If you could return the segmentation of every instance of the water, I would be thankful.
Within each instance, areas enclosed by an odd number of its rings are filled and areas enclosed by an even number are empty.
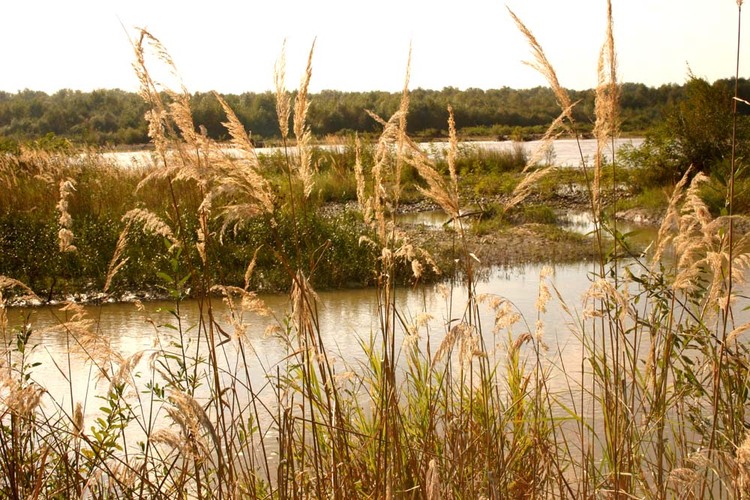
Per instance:
[[[588,364],[587,355],[578,338],[579,319],[587,306],[584,299],[591,283],[591,273],[596,265],[589,263],[551,265],[546,282],[554,287],[546,312],[539,312],[536,306],[543,270],[541,264],[493,269],[476,286],[477,295],[505,298],[524,319],[513,327],[513,340],[525,332],[535,333],[538,319],[542,321],[542,339],[548,348],[542,365],[549,376],[545,383],[553,398],[570,408],[588,411],[593,408],[589,393],[581,390],[583,379],[582,367]],[[76,402],[84,403],[85,428],[89,429],[105,404],[96,396],[106,393],[107,384],[96,379],[96,370],[79,354],[67,355],[76,338],[63,332],[44,329],[61,321],[61,311],[51,307],[9,311],[11,326],[27,320],[36,326],[29,343],[37,346],[29,361],[42,363],[31,371],[33,379],[48,390],[42,402],[44,411],[49,414],[59,407],[71,415]],[[366,357],[362,347],[379,330],[376,292],[372,289],[321,291],[318,299],[321,337],[337,375],[366,372]],[[146,382],[155,378],[147,357],[158,346],[166,347],[176,336],[176,331],[166,325],[176,325],[176,317],[168,311],[175,306],[168,302],[149,302],[140,310],[133,304],[110,304],[87,308],[91,317],[97,320],[100,335],[111,340],[111,347],[125,357],[144,349],[146,353],[137,370],[142,376],[136,382],[142,391]],[[268,325],[284,325],[289,310],[287,296],[265,294],[263,298],[274,313],[271,317],[246,316],[249,377],[261,407],[275,412],[276,397],[269,384],[279,366],[283,374],[288,351],[279,339],[265,334]],[[420,332],[419,342],[425,349],[429,335],[431,353],[435,352],[445,333],[464,313],[466,290],[461,286],[456,287],[452,297],[444,295],[439,285],[397,289],[396,307],[405,322],[410,324],[424,311],[433,317]],[[498,378],[504,377],[503,362],[507,353],[508,331],[493,332],[495,314],[487,300],[480,300],[479,317],[488,354],[499,365]],[[196,326],[200,315],[198,302],[188,300],[181,303],[180,315],[186,338],[193,342],[192,352],[199,338]],[[139,423],[153,422],[155,430],[167,424],[158,404],[150,415],[148,394],[141,392],[142,403],[136,408]],[[243,374],[244,363],[231,343],[221,352],[222,364]],[[270,416],[262,409],[258,424],[269,443],[276,443],[277,433]],[[137,452],[136,440],[143,439],[144,431],[134,423],[126,429],[128,447]],[[222,329],[230,333],[233,329],[226,319],[227,307],[219,301],[215,301],[215,316]],[[576,421],[567,419],[560,427],[577,433]],[[554,416],[566,419],[570,416],[563,407],[555,405]],[[405,343],[405,332],[399,327],[396,339],[399,350]],[[602,436],[602,420],[596,416],[591,422],[595,429]],[[239,395],[241,405],[248,404],[249,391]],[[569,312],[554,298],[559,292]],[[645,342],[640,346],[639,354],[645,358]],[[136,397],[135,391],[129,390],[129,401]],[[400,354],[401,367],[406,355]],[[525,369],[533,371],[531,363]]]
[[[450,219],[443,210],[435,210],[429,210],[397,214],[395,218],[398,224],[421,225],[425,226],[428,228],[438,230],[448,223]]]
[[[558,139],[553,141],[552,152],[541,156],[540,161],[544,162],[548,160],[552,164],[559,166],[574,167],[580,165],[582,158],[590,165],[596,155],[597,143],[596,139]],[[536,141],[518,142],[509,141],[480,141],[463,143],[463,146],[496,151],[511,151],[520,144],[530,158],[544,145],[543,141]],[[637,147],[643,143],[643,138],[621,138],[614,141],[614,145],[616,150],[625,145]],[[447,142],[420,143],[425,150],[439,152],[448,148]],[[603,153],[604,157],[609,161],[612,157],[612,149],[609,142]]]
[[[49,391],[47,407],[59,406],[69,412],[76,402],[85,403],[87,416],[95,414],[101,403],[94,395],[106,393],[108,383],[97,380],[97,372],[80,352],[74,336],[48,327],[62,323],[64,313],[53,307],[40,307],[31,309],[13,309],[8,312],[11,326],[29,322],[34,328],[29,343],[36,346],[30,359],[41,364],[32,370],[32,378]],[[365,357],[361,344],[379,331],[377,300],[374,289],[357,289],[319,292],[319,319],[323,342],[330,355],[336,359],[337,371],[356,370]],[[159,346],[167,346],[177,333],[167,325],[176,325],[176,317],[168,311],[174,307],[171,302],[145,302],[143,311],[128,303],[86,306],[89,316],[96,321],[99,334],[110,341],[111,348],[125,357],[142,350],[146,352],[139,368],[145,381],[150,375],[146,358]],[[420,313],[428,313],[433,317],[419,333],[424,345],[429,334],[433,353],[449,328],[464,314],[466,288],[456,287],[451,301],[443,296],[438,285],[398,289],[396,295],[397,309],[406,322],[413,322]],[[273,374],[288,353],[279,338],[266,335],[268,325],[283,326],[289,311],[287,296],[264,294],[263,299],[274,313],[271,317],[245,315],[248,344],[253,353],[248,366],[252,379],[263,385],[267,374]],[[513,331],[516,335],[529,328],[533,331],[537,316],[535,307],[542,266],[530,265],[513,268],[493,268],[477,286],[477,293],[507,298],[531,326],[517,325]],[[544,339],[552,352],[570,353],[566,363],[580,363],[578,344],[567,325],[571,320],[557,304],[551,304],[543,318],[545,325]],[[589,284],[587,274],[592,269],[589,263],[554,265],[549,280],[563,290],[571,305],[578,304]],[[187,300],[180,304],[180,316],[186,337],[195,345],[198,341],[198,302]],[[486,344],[501,346],[507,339],[507,333],[493,334],[494,314],[485,301],[479,309]],[[218,299],[214,302],[216,319],[225,331],[232,332],[232,327],[226,317],[229,310]],[[238,353],[228,344],[229,365],[235,365]],[[405,332],[399,327],[397,342],[401,345]]]
[[[578,166],[581,162],[581,155],[589,163],[596,154],[596,139],[582,139],[578,142],[574,139],[558,139],[553,142],[553,153],[542,158],[542,162],[548,159],[557,166]],[[504,150],[509,152],[520,143],[530,157],[543,145],[542,141],[531,141],[519,143],[511,141],[477,141],[462,144],[463,146],[481,148],[496,151]],[[105,158],[113,160],[122,167],[148,166],[152,164],[151,153],[147,151],[136,151],[132,152],[114,152],[104,153]],[[426,151],[439,154],[448,147],[448,142],[432,142],[419,144]],[[639,146],[643,141],[640,137],[630,139],[619,139],[615,141],[615,148],[619,149],[623,145]],[[281,147],[256,148],[257,155],[270,155],[282,151]],[[341,149],[341,145],[321,145],[320,148],[327,149]],[[604,157],[611,160],[612,154],[611,147],[604,151]],[[231,153],[230,149],[226,150]]]
[[[34,328],[30,343],[36,346],[34,360],[43,363],[34,370],[34,378],[47,388],[63,407],[71,407],[67,362],[71,364],[74,403],[88,398],[89,408],[99,408],[88,391],[96,379],[96,373],[86,362],[86,356],[66,356],[71,344],[76,351],[74,338],[49,328],[64,322],[64,314],[56,307],[39,307],[30,309],[13,309],[9,311],[11,327],[28,321]],[[354,289],[319,292],[320,327],[326,348],[342,361],[364,361],[361,343],[379,331],[377,299],[374,289]],[[98,332],[110,341],[112,349],[125,357],[141,350],[151,351],[158,346],[167,345],[177,323],[172,302],[145,302],[143,312],[130,303],[108,304],[86,307],[90,318],[96,321]],[[402,288],[397,291],[397,308],[405,321],[412,321],[423,312],[433,316],[422,335],[423,341],[428,329],[433,349],[442,340],[448,327],[460,319],[467,291],[461,285],[454,290],[452,302],[443,297],[438,286],[421,286],[416,288]],[[508,299],[532,327],[537,319],[536,302],[543,265],[530,264],[508,268],[494,267],[477,284],[477,293]],[[286,296],[267,294],[261,296],[273,313],[271,317],[244,315],[243,320],[254,356],[251,372],[259,381],[272,372],[287,354],[282,342],[265,334],[269,326],[283,326],[289,313],[289,301]],[[582,297],[590,284],[591,263],[553,264],[549,282],[560,289],[568,306],[580,306]],[[556,302],[541,317],[545,325],[545,341],[552,351],[570,352],[573,357],[563,361],[567,364],[579,363],[580,349],[568,326],[570,319]],[[197,301],[187,300],[180,304],[180,319],[189,339],[197,343],[197,325],[200,315]],[[439,210],[398,215],[400,223],[423,224],[436,230],[447,221],[447,216]],[[594,230],[589,213],[570,212],[564,215],[562,224],[570,230],[586,234]],[[488,346],[507,340],[493,337],[494,312],[485,303],[479,311]],[[214,300],[215,317],[226,332],[232,331],[227,308],[221,300]],[[655,232],[630,224],[623,224],[617,227],[622,232],[643,230],[644,238],[653,238]],[[106,389],[106,384],[99,383],[99,393]],[[403,340],[404,332],[401,328],[399,340]]]
[[[97,379],[97,371],[76,346],[76,337],[51,328],[64,322],[64,314],[56,307],[40,307],[29,309],[13,309],[9,311],[10,326],[16,326],[27,322],[34,326],[30,344],[36,346],[30,359],[41,364],[32,370],[32,378],[48,390],[47,405],[50,410],[59,406],[69,413],[77,402],[85,404],[87,416],[95,416],[102,402],[95,397],[107,393],[108,383]],[[525,319],[526,324],[515,325],[514,336],[526,331],[534,332],[537,318],[544,323],[544,340],[555,357],[561,356],[557,366],[581,367],[581,347],[569,325],[575,320],[554,300],[545,314],[539,316],[535,306],[543,265],[532,264],[507,268],[493,267],[477,285],[477,294],[500,297],[508,300]],[[319,292],[319,317],[322,339],[340,371],[355,370],[366,359],[361,345],[379,332],[377,297],[373,288]],[[146,358],[159,347],[168,346],[175,336],[176,317],[169,311],[174,308],[173,302],[145,302],[143,312],[130,303],[87,306],[89,317],[95,320],[99,334],[109,340],[112,349],[124,358],[145,350],[144,360],[139,366],[144,380],[151,380]],[[465,307],[466,289],[459,285],[454,291],[452,300],[445,299],[439,286],[422,286],[415,288],[400,288],[396,295],[396,306],[405,323],[413,322],[423,312],[433,317],[419,335],[425,348],[428,334],[433,353],[452,325],[461,319]],[[281,295],[263,295],[262,298],[273,312],[269,318],[246,314],[243,319],[252,356],[247,368],[253,378],[261,386],[289,354],[279,338],[265,335],[269,326],[284,327],[289,311],[288,297]],[[567,305],[580,308],[582,298],[590,284],[591,263],[553,264],[548,281],[560,290]],[[196,346],[199,338],[197,326],[200,316],[197,301],[187,300],[180,304],[180,319],[186,337]],[[485,301],[480,307],[480,319],[486,344],[492,348],[499,345],[499,353],[507,339],[507,332],[493,333],[495,313]],[[448,219],[441,210],[400,215],[399,222],[423,224],[436,229]],[[570,212],[565,219],[572,230],[587,233],[593,229],[589,215],[584,212]],[[232,332],[227,307],[219,300],[214,300],[215,317],[224,331]],[[231,366],[238,362],[238,353],[230,344],[227,356]],[[564,378],[551,379],[550,386],[563,385]],[[405,336],[403,328],[399,328],[397,341],[401,344]],[[631,231],[635,227],[622,225],[620,231]]]

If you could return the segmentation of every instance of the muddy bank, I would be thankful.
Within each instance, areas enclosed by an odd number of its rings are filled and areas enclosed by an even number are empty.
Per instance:
[[[550,225],[530,223],[517,226],[506,227],[481,235],[469,230],[464,232],[463,241],[461,236],[451,229],[433,228],[418,224],[404,225],[402,227],[418,245],[429,251],[443,268],[449,268],[457,255],[464,255],[463,246],[476,257],[481,266],[514,265],[547,262],[571,262],[593,259],[598,253],[592,238]]]
[[[558,218],[555,223],[540,223],[508,218],[498,223],[493,222],[489,211],[483,212],[481,204],[468,209],[475,215],[466,218],[463,237],[454,230],[451,224],[443,224],[448,218],[440,219],[442,214],[434,204],[425,201],[403,204],[395,215],[399,229],[407,233],[412,243],[428,251],[447,276],[457,260],[472,254],[478,262],[478,267],[507,266],[542,263],[562,263],[591,260],[601,254],[593,238],[579,227],[573,227],[565,222],[563,215],[577,211],[582,214],[587,208],[584,204],[564,202],[557,205]],[[155,286],[144,283],[119,288],[116,293],[103,294],[91,282],[80,290],[71,283],[63,293],[41,293],[39,298],[19,297],[11,300],[12,305],[36,305],[72,302],[88,304],[97,303],[148,301],[167,298],[170,293],[162,286]],[[357,214],[358,209],[356,203],[324,205],[319,212],[339,233],[352,233],[353,242],[344,248],[346,255],[368,251],[356,241],[368,231]],[[349,265],[350,277],[336,285],[313,284],[319,289],[371,286],[375,264],[373,256]],[[276,259],[267,259],[256,268],[256,276],[271,276],[272,272],[280,273]],[[252,290],[285,293],[288,281],[279,278],[275,287],[262,283],[252,283]],[[340,263],[342,242],[337,240],[336,244],[327,251],[330,260]],[[424,224],[422,215],[437,216],[437,222]],[[480,217],[483,222],[490,220],[489,225],[478,227]],[[442,278],[426,276],[422,281]]]
[[[517,222],[482,231],[476,231],[476,221],[487,216],[486,208],[495,205],[501,206],[508,201],[505,196],[466,199],[467,212],[474,215],[465,219],[464,241],[469,251],[477,257],[482,266],[517,265],[532,263],[585,261],[596,258],[600,253],[595,240],[587,231],[571,227],[567,222],[568,216],[590,213],[591,206],[584,191],[568,188],[562,189],[551,199],[532,195],[525,203],[529,205],[542,205],[550,207],[557,215],[557,223]],[[448,218],[440,219],[440,207],[426,199],[415,202],[401,204],[395,214],[398,226],[408,234],[413,242],[431,252],[443,267],[449,267],[462,243],[450,223],[443,224]],[[648,229],[660,225],[663,213],[639,208],[616,212],[617,220]],[[356,203],[327,205],[321,209],[330,217],[335,217],[349,210],[357,210]]]

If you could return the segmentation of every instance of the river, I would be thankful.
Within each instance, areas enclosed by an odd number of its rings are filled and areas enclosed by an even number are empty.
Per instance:
[[[596,154],[597,144],[595,139],[558,139],[553,142],[553,148],[551,153],[542,157],[541,162],[548,161],[559,166],[579,166],[582,158],[589,163]],[[471,147],[497,151],[501,150],[510,151],[518,145],[522,146],[530,157],[543,145],[541,141],[514,142],[510,141],[473,141],[462,143],[462,147]],[[152,164],[151,153],[147,151],[135,151],[131,152],[112,152],[104,153],[105,158],[109,158],[122,167],[132,166],[148,166]],[[420,147],[427,152],[440,152],[448,148],[448,142],[438,142],[420,143]],[[644,142],[642,138],[623,138],[615,140],[615,150],[624,145],[638,146]],[[270,155],[282,151],[281,147],[256,148],[257,155]],[[603,153],[605,158],[611,159],[612,155],[611,146],[609,144]],[[330,145],[321,145],[320,147],[326,149],[339,149],[344,146]],[[231,148],[226,150],[232,152]]]
[[[40,363],[32,369],[32,379],[47,389],[47,407],[60,406],[69,412],[76,402],[85,402],[87,416],[93,416],[102,403],[93,396],[106,392],[107,384],[96,379],[96,370],[79,353],[68,356],[69,346],[76,344],[75,337],[45,329],[61,322],[64,314],[57,308],[50,306],[9,310],[9,324],[14,327],[26,321],[34,327],[28,344],[35,346],[28,363]],[[358,370],[358,363],[366,361],[361,343],[378,333],[377,297],[373,289],[321,291],[318,295],[320,331],[326,348],[340,370]],[[89,317],[96,320],[97,333],[110,340],[111,348],[126,357],[140,350],[146,350],[146,357],[158,346],[168,345],[175,335],[176,318],[170,311],[175,304],[163,301],[145,302],[141,311],[132,302],[85,306]],[[422,286],[414,288],[399,288],[396,294],[396,308],[408,323],[424,312],[433,317],[419,335],[425,344],[428,330],[433,353],[444,337],[448,325],[460,319],[465,306],[466,290],[464,286],[456,286],[452,300],[445,299],[439,286]],[[514,268],[493,268],[476,285],[477,294],[506,298],[525,319],[527,325],[519,324],[513,329],[516,335],[528,329],[534,330],[538,315],[535,307],[543,265],[528,265]],[[273,317],[246,316],[247,340],[253,352],[252,362],[247,364],[252,378],[262,384],[268,374],[272,374],[288,353],[280,339],[265,334],[268,325],[283,326],[289,311],[288,297],[281,295],[263,295],[262,298],[273,312]],[[571,320],[553,300],[541,318],[544,322],[544,341],[555,355],[562,354],[565,365],[580,366],[580,346],[568,325]],[[548,280],[561,290],[570,307],[580,306],[582,297],[589,285],[588,275],[593,269],[590,263],[553,265]],[[495,314],[485,302],[480,306],[480,320],[487,345],[501,349],[507,338],[507,332],[493,333]],[[199,317],[199,304],[192,299],[180,303],[180,316],[185,334],[194,345],[198,342],[196,325]],[[226,307],[221,301],[215,300],[215,317],[224,330],[231,331]],[[140,368],[144,381],[149,379],[148,364],[142,361]],[[400,346],[404,339],[404,329],[398,330],[397,342]],[[238,354],[229,347],[229,358]]]
[[[589,353],[580,341],[580,326],[588,305],[585,300],[598,265],[589,261],[546,266],[534,264],[504,268],[493,267],[476,282],[476,292],[479,298],[478,318],[490,363],[498,365],[498,384],[503,388],[509,341],[517,339],[521,333],[540,331],[544,346],[542,365],[546,375],[544,388],[550,392],[555,416],[561,418],[562,428],[578,432],[566,408],[593,409],[582,369],[590,370]],[[86,306],[89,317],[95,319],[99,335],[110,340],[112,349],[126,357],[140,351],[146,352],[138,367],[137,392],[129,389],[127,397],[136,410],[136,420],[126,430],[127,448],[138,452],[137,440],[142,439],[146,428],[159,429],[169,422],[159,404],[150,406],[145,385],[160,378],[151,371],[155,365],[149,363],[149,355],[162,349],[177,353],[177,316],[181,320],[184,344],[190,343],[189,352],[196,352],[200,341],[202,357],[206,358],[205,339],[200,336],[196,327],[200,317],[200,304],[194,300],[180,302],[180,315],[170,312],[176,305],[166,301],[145,302],[141,308],[129,302]],[[44,329],[60,322],[63,314],[55,306],[8,310],[10,325],[33,324],[29,345],[36,346],[25,362],[30,368],[31,378],[46,389],[42,402],[44,414],[51,415],[59,408],[69,416],[78,401],[84,405],[85,429],[90,429],[106,404],[100,397],[107,392],[108,383],[97,380],[96,369],[69,346],[76,344],[75,336]],[[273,388],[278,367],[284,374],[290,352],[279,338],[265,334],[269,325],[284,327],[288,320],[289,300],[287,296],[266,294],[261,296],[273,313],[270,317],[247,315],[244,319],[249,356],[245,365],[232,341],[220,350],[220,363],[228,373],[241,373],[240,380],[250,384],[261,409],[258,424],[263,439],[275,446],[278,435],[274,420],[278,400]],[[317,300],[320,336],[337,377],[351,373],[367,374],[367,357],[364,347],[371,338],[380,343],[377,298],[375,289],[320,291]],[[451,294],[445,294],[445,285],[397,288],[395,303],[400,318],[408,325],[425,313],[432,317],[420,331],[417,343],[434,354],[450,327],[462,319],[467,293],[465,286],[457,285]],[[511,339],[506,329],[494,332],[495,312],[490,306],[492,297],[506,299],[523,319],[513,326]],[[222,329],[231,332],[227,306],[217,299],[214,303],[214,316]],[[405,367],[407,334],[403,328],[398,328],[395,338],[401,368]],[[549,284],[552,297],[544,312],[537,311],[540,283]],[[648,332],[623,336],[627,342],[635,341],[639,355],[645,360],[647,341],[635,340]],[[567,223],[581,232],[589,231],[589,223],[584,215],[575,215]],[[531,344],[523,348],[529,360],[525,373],[533,377],[533,353]],[[237,404],[249,405],[250,390],[240,388]],[[411,223],[442,224],[436,214],[427,214],[424,220],[415,220]],[[592,426],[601,435],[602,420],[592,416]],[[631,307],[643,308],[632,301]],[[606,343],[605,335],[596,336]],[[136,405],[135,398],[144,398]]]

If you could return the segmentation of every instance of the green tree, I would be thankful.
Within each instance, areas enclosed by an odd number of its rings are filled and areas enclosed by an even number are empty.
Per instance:
[[[718,80],[712,84],[691,74],[680,95],[666,105],[663,121],[649,133],[642,147],[624,153],[624,157],[627,163],[641,171],[641,182],[645,185],[675,182],[685,174],[689,167],[713,176],[720,181],[724,178],[731,153],[733,100],[734,88],[732,80]],[[738,158],[746,157],[749,132],[747,115],[743,113],[738,120],[737,136]]]

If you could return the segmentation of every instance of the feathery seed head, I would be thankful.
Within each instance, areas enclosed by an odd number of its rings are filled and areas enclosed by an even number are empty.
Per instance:
[[[670,471],[668,477],[668,481],[676,490],[687,491],[695,484],[699,476],[694,469],[686,467],[682,467],[680,468],[675,468]]]
[[[110,392],[116,387],[123,386],[127,384],[133,384],[134,388],[134,371],[146,351],[140,350],[121,361],[118,369],[110,381]]]
[[[0,404],[4,405],[12,414],[24,418],[29,418],[41,403],[41,397],[48,391],[34,382],[22,384],[3,370],[0,376]]]
[[[126,246],[130,228],[130,222],[127,222],[119,236],[118,239],[113,256],[109,264],[104,286],[102,292],[107,293],[115,276],[120,269],[128,262],[129,258],[127,257],[123,259],[121,258]]]
[[[164,237],[172,243],[171,250],[181,245],[174,235],[171,228],[159,217],[152,212],[144,209],[132,209],[123,216],[123,220],[127,223],[133,223],[137,222],[142,224],[143,230],[148,233],[158,235]]]
[[[60,227],[58,235],[59,248],[60,252],[74,252],[78,249],[72,243],[74,236],[71,230],[72,226],[72,218],[68,210],[69,203],[69,199],[75,191],[75,181],[69,178],[60,181],[59,186],[59,200],[57,204],[57,209],[59,213],[58,223]]]
[[[359,207],[361,212],[362,212],[365,224],[369,225],[371,222],[373,217],[371,204],[371,199],[366,196],[366,184],[363,166],[361,160],[361,142],[357,134],[355,137],[355,162],[354,169],[356,181],[357,197]]]
[[[540,277],[539,288],[536,303],[535,305],[538,312],[541,313],[546,313],[547,309],[546,310],[547,304],[551,296],[549,288],[546,283],[546,279],[552,272],[552,268],[549,266],[544,266],[540,273]]]
[[[73,429],[73,434],[74,438],[78,438],[83,431],[84,425],[84,418],[82,406],[81,402],[76,402],[75,408],[72,421]]]
[[[674,240],[674,230],[679,227],[679,206],[684,194],[684,189],[693,168],[689,168],[677,184],[674,189],[670,197],[667,209],[657,234],[655,251],[651,261],[651,268],[653,269],[661,263],[661,258],[668,246]]]
[[[233,110],[222,96],[215,92],[214,94],[222,107],[227,117],[227,122],[221,122],[229,133],[232,140],[232,145],[244,154],[245,159],[249,161],[251,167],[257,170],[260,166],[255,148],[250,139],[250,136],[236,115]]]
[[[258,253],[262,247],[262,245],[255,250],[252,258],[245,271],[244,276],[244,289],[247,291],[249,288],[251,279],[256,265]]]
[[[410,103],[409,88],[411,65],[412,47],[410,43],[406,67],[403,89],[398,111],[397,112],[399,118],[398,123],[398,135],[396,161],[396,169],[394,177],[393,197],[397,204],[400,199],[401,191],[401,181],[404,164],[405,146],[405,141],[407,126],[407,117]]]
[[[428,465],[427,474],[425,479],[426,487],[426,496],[427,500],[440,500],[441,496],[440,485],[440,479],[436,459],[431,459]]]
[[[414,278],[418,280],[422,275],[423,271],[423,267],[421,263],[417,260],[415,259],[411,261],[411,265],[413,276]]]
[[[175,432],[168,429],[160,429],[150,434],[150,441],[155,444],[163,444],[180,451],[184,453],[183,447],[184,449],[186,443],[185,439]]]
[[[548,82],[556,96],[559,105],[563,111],[567,110],[566,117],[572,121],[571,102],[566,90],[560,84],[555,71],[546,56],[540,44],[532,33],[510,8],[507,9],[519,30],[525,36],[534,56],[534,62],[526,62],[526,64],[538,71]]]
[[[303,137],[306,126],[306,117],[309,106],[308,95],[309,86],[312,74],[312,60],[316,41],[314,40],[310,49],[305,72],[301,79],[299,89],[295,98],[294,113],[294,133],[299,141]]]
[[[285,87],[286,73],[286,40],[284,40],[281,53],[279,58],[276,62],[274,68],[274,79],[276,98],[276,109],[279,129],[284,140],[288,137],[289,132],[290,104],[290,97]]]
[[[514,357],[518,352],[522,346],[524,344],[533,340],[532,334],[528,332],[524,332],[515,339],[513,343],[509,346],[508,357],[510,358]]]
[[[309,106],[308,95],[309,86],[312,73],[312,61],[315,45],[314,40],[309,53],[306,70],[301,80],[299,89],[295,98],[293,123],[295,136],[297,141],[298,159],[297,173],[303,185],[304,198],[308,198],[312,192],[314,180],[313,175],[312,154],[311,156],[310,144],[312,136],[310,129],[306,122],[306,119]]]
[[[743,499],[750,491],[750,434],[748,434],[740,446],[736,449],[736,462],[737,478],[736,478],[739,488],[743,495]]]

